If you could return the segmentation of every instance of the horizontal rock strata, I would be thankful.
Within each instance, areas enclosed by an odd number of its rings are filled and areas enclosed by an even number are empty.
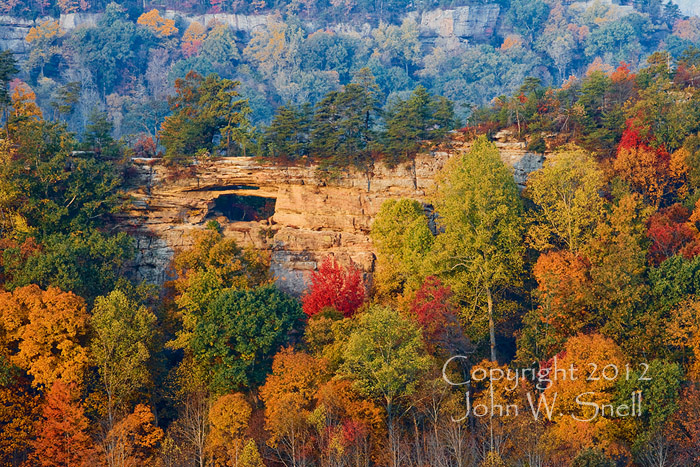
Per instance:
[[[269,252],[272,272],[281,288],[295,294],[303,293],[310,274],[324,257],[332,254],[342,263],[354,262],[370,281],[376,257],[368,235],[374,218],[385,200],[404,197],[427,202],[434,177],[452,155],[462,147],[450,151],[419,155],[416,160],[415,184],[412,167],[402,166],[391,169],[378,165],[370,177],[363,173],[349,172],[336,181],[322,183],[316,176],[315,167],[281,167],[264,164],[252,158],[226,158],[197,164],[176,174],[155,160],[138,159],[134,161],[135,174],[132,179],[133,208],[119,219],[119,228],[130,232],[137,240],[138,255],[133,265],[133,272],[136,278],[159,284],[168,279],[168,266],[176,250],[191,247],[193,231],[203,229],[210,220],[218,221],[225,236],[235,239],[240,244]],[[247,220],[236,220],[225,216],[218,197],[237,196],[244,200],[251,196],[274,203],[274,212],[270,217]],[[514,167],[514,174],[519,183],[523,183],[527,173],[541,167],[542,157],[528,152],[519,143],[503,143],[498,144],[504,160]]]

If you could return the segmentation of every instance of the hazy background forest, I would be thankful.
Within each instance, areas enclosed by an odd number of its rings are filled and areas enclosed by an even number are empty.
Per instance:
[[[700,20],[661,0],[569,2],[515,0],[475,4],[335,1],[126,3],[3,0],[0,21],[13,31],[26,29],[20,48],[0,51],[0,464],[10,466],[454,467],[551,466],[700,466]],[[251,163],[282,170],[307,168],[318,196],[353,176],[363,182],[351,196],[369,191],[377,165],[404,171],[418,198],[385,200],[363,234],[372,242],[373,276],[368,281],[357,267],[329,256],[315,264],[305,293],[296,298],[275,287],[269,252],[237,245],[215,219],[205,219],[193,230],[190,245],[175,252],[165,284],[138,283],[128,270],[138,251],[134,233],[120,223],[135,205],[130,189],[149,194],[152,186],[138,186],[137,166],[162,169],[162,184],[178,184],[204,166],[246,155]],[[496,143],[505,141],[544,161],[518,186]],[[476,369],[497,374],[527,367],[543,372],[538,378],[475,381],[458,387]],[[435,163],[438,152],[449,155],[427,191],[418,193],[416,159]],[[557,398],[558,417],[534,417],[529,408],[533,397]],[[520,412],[480,417],[475,408],[495,403],[522,407]],[[550,378],[550,370],[579,367],[580,379]],[[441,34],[430,18],[463,28]],[[238,17],[206,16],[221,11]]]
[[[142,134],[153,138],[169,110],[166,97],[172,95],[174,82],[193,70],[205,76],[215,71],[220,77],[239,80],[241,94],[250,101],[252,125],[261,127],[269,123],[276,108],[285,104],[316,104],[328,93],[350,82],[354,73],[367,66],[379,85],[382,107],[408,95],[419,83],[432,93],[452,100],[462,124],[475,108],[490,103],[493,98],[513,93],[527,77],[538,77],[544,85],[559,85],[572,75],[581,76],[589,69],[628,63],[634,70],[654,51],[668,50],[674,58],[700,38],[698,19],[685,19],[675,4],[658,0],[571,2],[522,1],[470,2],[337,1],[251,2],[177,2],[151,5],[140,2],[17,1],[0,1],[0,13],[41,20],[27,37],[28,50],[19,77],[31,87],[45,115],[67,121],[70,129],[81,135],[94,112],[105,112],[113,126],[114,138],[126,137],[132,142]],[[469,21],[484,27],[448,36],[433,34],[421,25],[421,15],[434,9],[459,7],[471,5]],[[255,15],[270,23],[248,32],[210,21],[206,24],[194,15],[215,12]],[[64,32],[50,16],[81,11],[101,13],[84,26]],[[173,9],[166,20],[163,8]]]

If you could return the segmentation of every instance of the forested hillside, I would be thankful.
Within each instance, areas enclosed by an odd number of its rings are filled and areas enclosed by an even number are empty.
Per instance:
[[[126,136],[133,143],[141,134],[153,138],[169,109],[165,98],[172,95],[174,82],[193,70],[205,76],[212,73],[241,82],[241,94],[250,101],[252,123],[259,128],[269,123],[275,109],[281,105],[317,104],[327,93],[349,83],[357,71],[367,66],[376,77],[382,108],[407,95],[419,85],[454,102],[457,114],[463,122],[475,108],[490,103],[493,98],[514,92],[528,76],[538,77],[546,85],[559,85],[572,75],[583,76],[590,67],[616,66],[623,61],[636,69],[654,51],[667,50],[675,57],[700,38],[698,19],[684,17],[675,5],[658,0],[571,2],[555,2],[520,0],[493,2],[344,2],[177,2],[151,6],[138,2],[61,2],[0,2],[0,13],[38,19],[26,35],[19,78],[32,88],[46,117],[68,121],[70,129],[81,135],[94,112],[106,112],[114,126],[114,137]],[[81,27],[62,29],[57,15],[74,12],[87,14]],[[241,15],[238,22],[194,15],[218,12]]]
[[[0,465],[13,466],[455,467],[548,466],[691,466],[700,464],[700,48],[700,21],[653,0],[628,5],[531,1],[500,2],[497,26],[482,39],[425,42],[416,21],[393,3],[178,3],[183,12],[279,13],[272,22],[247,36],[224,24],[186,23],[140,4],[62,2],[0,3],[12,15],[38,16],[81,10],[100,12],[95,24],[62,31],[58,22],[42,20],[28,32],[29,55],[0,54]],[[308,290],[297,298],[276,287],[268,252],[235,243],[215,219],[202,218],[187,247],[175,252],[165,284],[138,283],[127,268],[144,247],[120,221],[134,208],[135,160],[162,168],[162,184],[177,184],[210,161],[253,161],[276,170],[304,167],[319,197],[352,175],[371,185],[377,166],[403,167],[417,193],[416,157],[435,158],[437,152],[451,155],[419,200],[390,195],[365,231],[371,239],[372,277],[332,256],[310,265]],[[493,140],[505,140],[543,158],[545,163],[519,187]],[[335,231],[320,227],[318,241],[333,244]],[[362,30],[336,29],[338,17]],[[447,5],[411,5],[423,12]]]

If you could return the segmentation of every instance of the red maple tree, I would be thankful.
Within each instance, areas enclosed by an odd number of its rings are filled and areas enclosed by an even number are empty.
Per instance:
[[[668,258],[678,254],[690,259],[700,254],[700,234],[697,228],[691,220],[691,212],[681,204],[677,203],[669,207],[658,211],[650,217],[647,235],[653,242],[649,250],[649,255],[652,262],[657,265]]]
[[[364,284],[359,270],[351,264],[347,269],[341,266],[332,256],[327,256],[316,271],[311,274],[311,284],[308,292],[302,299],[304,313],[310,317],[316,315],[325,308],[333,308],[347,317],[351,317],[364,302],[365,294]]]
[[[455,313],[454,306],[451,301],[452,295],[452,291],[448,286],[444,286],[440,280],[434,276],[429,276],[425,280],[421,287],[417,292],[411,304],[411,310],[415,315],[417,320],[429,336],[435,336],[440,330],[444,328],[448,316]]]
[[[462,349],[466,348],[469,344],[460,327],[458,315],[458,309],[453,300],[453,293],[450,287],[443,284],[441,280],[434,276],[427,276],[422,285],[415,295],[409,309],[422,328],[424,337],[429,348],[434,351],[440,349],[449,353],[455,353]]]

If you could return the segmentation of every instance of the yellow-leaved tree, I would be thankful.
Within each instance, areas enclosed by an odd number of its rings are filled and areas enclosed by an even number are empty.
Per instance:
[[[28,62],[28,66],[33,69],[39,67],[43,76],[45,66],[52,58],[61,54],[61,49],[57,41],[63,36],[64,32],[61,28],[58,21],[54,20],[45,20],[30,29],[24,40],[30,44],[30,52]]]
[[[9,346],[17,349],[10,357],[10,361],[26,371],[33,378],[32,385],[36,387],[50,387],[57,379],[69,384],[81,382],[88,362],[88,352],[83,343],[87,330],[88,316],[84,300],[75,294],[51,287],[44,291],[35,285],[29,285],[10,292],[0,292],[0,325],[6,334]]]
[[[242,393],[230,393],[216,398],[209,411],[209,420],[211,424],[211,431],[208,441],[212,456],[217,465],[233,467],[259,467],[263,466],[257,447],[254,440],[246,436],[248,425],[252,413],[252,409]]]
[[[179,31],[175,26],[174,20],[163,18],[155,8],[150,11],[142,14],[137,21],[138,24],[150,28],[158,37],[169,37],[177,33]]]

